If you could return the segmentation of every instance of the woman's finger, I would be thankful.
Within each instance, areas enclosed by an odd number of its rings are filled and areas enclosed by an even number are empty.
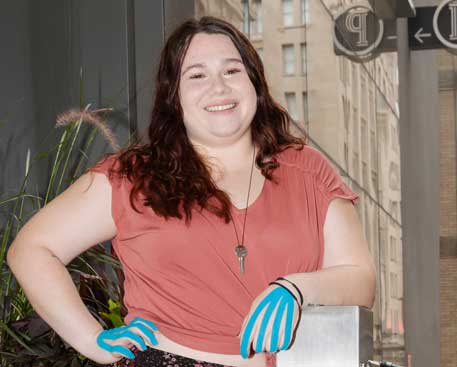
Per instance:
[[[118,353],[125,357],[130,359],[134,359],[135,357],[135,355],[127,348],[123,346],[119,345],[114,345],[116,346],[111,346],[111,348],[110,352]]]
[[[146,350],[146,346],[142,338],[138,335],[127,329],[123,329],[120,331],[114,329],[112,330],[106,330],[100,333],[97,339],[97,343],[103,348],[109,351],[113,344],[106,343],[109,341],[120,341],[121,343],[125,340],[131,343],[136,346],[140,350]]]
[[[251,347],[255,352],[255,348],[258,338],[259,340],[259,336],[261,328],[261,324],[267,309],[269,306],[268,302],[266,305],[261,311],[258,315],[258,316],[252,331],[251,342]]]
[[[274,320],[273,324],[271,328],[271,338],[269,338],[269,342],[266,350],[272,353],[278,351],[278,344],[281,326],[283,325],[283,321],[284,319],[283,315],[285,308],[286,303],[283,297],[278,304],[275,315],[274,316]]]
[[[273,301],[271,301],[266,309],[266,310],[260,319],[261,321],[258,334],[254,340],[254,344],[255,346],[254,348],[255,352],[261,352],[264,350],[265,344],[265,335],[267,331],[267,328],[274,310],[277,305],[277,302]]]
[[[150,321],[140,317],[135,317],[135,318],[131,320],[130,324],[135,323],[135,324],[140,323],[144,324],[152,329],[152,331],[158,331],[158,329],[156,325]]]
[[[285,315],[286,319],[285,321],[284,342],[279,350],[282,350],[287,349],[290,344],[292,337],[292,326],[294,307],[294,300],[290,299],[288,299],[286,303],[286,308]]]
[[[252,315],[248,315],[248,320],[245,328],[242,332],[240,347],[240,353],[244,359],[248,358],[249,354],[249,349],[252,341],[253,333],[253,329],[256,323],[257,319],[259,315],[266,306],[269,301],[268,298],[264,298],[256,307],[253,312]]]
[[[137,348],[143,351],[147,349],[147,347],[145,342],[142,337],[135,333],[131,330],[126,330],[122,333],[122,337],[125,338],[132,340],[132,342],[136,345],[138,344]]]
[[[131,328],[137,328],[142,335],[142,336],[150,346],[153,346],[158,344],[157,340],[155,336],[150,330],[148,327],[143,324],[139,323],[137,323]]]

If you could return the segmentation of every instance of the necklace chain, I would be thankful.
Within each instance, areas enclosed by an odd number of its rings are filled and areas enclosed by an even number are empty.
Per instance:
[[[251,170],[247,196],[245,211],[242,230],[242,238],[240,243],[239,238],[233,218],[230,211],[229,213],[235,232],[236,238],[238,242],[238,246],[245,247],[244,245],[244,241],[245,227],[248,209],[249,199],[251,187],[253,173],[255,160],[255,144],[254,146],[252,162]]]

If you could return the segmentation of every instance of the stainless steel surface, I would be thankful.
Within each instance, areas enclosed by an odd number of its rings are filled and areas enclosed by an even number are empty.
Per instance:
[[[304,308],[294,343],[288,351],[282,351],[277,354],[277,367],[359,367],[362,363],[373,358],[373,341],[372,337],[373,323],[372,312],[366,308],[355,306],[315,306]]]

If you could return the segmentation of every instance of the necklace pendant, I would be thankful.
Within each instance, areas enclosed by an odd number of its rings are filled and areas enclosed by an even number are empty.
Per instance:
[[[244,260],[244,259],[247,255],[247,250],[245,246],[243,245],[238,245],[235,249],[236,256],[238,257],[240,269],[240,273],[243,275],[245,271]]]

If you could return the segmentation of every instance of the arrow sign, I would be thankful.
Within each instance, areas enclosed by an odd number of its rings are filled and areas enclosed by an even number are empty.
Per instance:
[[[426,37],[430,37],[433,35],[430,33],[422,33],[423,29],[424,28],[420,28],[416,33],[414,36],[418,42],[420,42],[422,44],[425,42],[421,39]]]
[[[408,18],[408,24],[409,44],[411,50],[421,50],[443,48],[445,47],[436,36],[433,26],[433,17],[437,8],[438,7],[420,7],[416,9],[416,17],[412,18]]]

